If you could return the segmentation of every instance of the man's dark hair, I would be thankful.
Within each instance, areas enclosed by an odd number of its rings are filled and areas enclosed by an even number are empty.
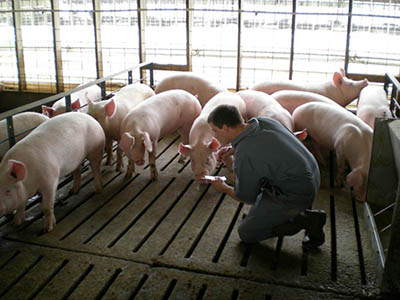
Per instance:
[[[212,123],[217,127],[221,129],[223,125],[227,125],[229,127],[235,127],[240,124],[244,121],[239,111],[235,106],[231,105],[224,104],[218,106],[209,114],[208,119],[207,118],[208,123]]]

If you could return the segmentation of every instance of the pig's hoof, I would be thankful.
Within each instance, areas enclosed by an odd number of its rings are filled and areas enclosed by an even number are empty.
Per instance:
[[[51,232],[53,230],[56,223],[55,217],[53,217],[55,216],[51,217],[47,220],[45,219],[44,233],[45,232]]]

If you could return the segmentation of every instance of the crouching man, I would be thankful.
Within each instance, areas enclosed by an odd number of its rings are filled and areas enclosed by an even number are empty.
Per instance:
[[[231,144],[234,149],[221,153],[221,157],[233,153],[234,160],[235,184],[233,188],[220,179],[209,181],[216,191],[225,193],[238,201],[251,205],[247,215],[241,222],[238,229],[241,240],[247,243],[255,243],[273,237],[297,234],[300,230],[305,229],[306,234],[302,243],[304,248],[311,249],[321,245],[326,241],[323,229],[326,222],[326,213],[321,210],[311,210],[312,204],[318,192],[320,183],[320,173],[317,162],[312,155],[294,135],[277,121],[264,117],[258,117],[245,122],[236,108],[230,105],[220,105],[211,112],[208,118],[208,122],[220,143],[225,146]]]

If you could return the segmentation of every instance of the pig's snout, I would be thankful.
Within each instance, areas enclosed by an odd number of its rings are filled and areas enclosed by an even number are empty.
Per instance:
[[[136,165],[140,166],[144,165],[145,161],[143,160],[137,160],[135,161]]]

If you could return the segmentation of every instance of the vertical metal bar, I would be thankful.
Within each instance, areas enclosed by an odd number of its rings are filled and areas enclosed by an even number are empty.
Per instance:
[[[145,60],[145,49],[144,45],[145,37],[144,38],[145,30],[145,14],[144,10],[146,6],[146,1],[144,0],[137,0],[137,5],[138,11],[137,9],[138,23],[138,40],[139,46],[138,44],[139,50],[139,63],[143,63]],[[140,76],[141,81],[145,76],[145,70],[140,70],[141,73]]]
[[[12,3],[13,26],[14,30],[15,42],[15,48],[17,64],[18,78],[18,90],[21,91],[26,89],[26,79],[24,61],[23,42],[22,38],[21,25],[21,17],[20,12],[16,12],[16,10],[20,10],[20,0],[13,0]]]
[[[150,69],[150,87],[153,87],[154,85],[154,65],[152,62],[150,65],[149,71]]]
[[[353,0],[349,0],[348,20],[347,29],[346,45],[345,52],[345,67],[344,65],[345,74],[349,73],[348,72],[349,57],[350,43],[350,38],[352,23],[352,12]]]
[[[13,123],[13,118],[12,116],[8,116],[6,119],[7,125],[8,136],[9,142],[9,148],[11,148],[15,143],[15,137]]]
[[[101,91],[101,99],[105,99],[106,97],[106,83],[107,82],[103,81],[100,83]]]
[[[101,36],[101,17],[100,13],[101,5],[100,0],[92,0],[93,6],[93,21],[94,31],[95,45],[96,67],[97,77],[98,79],[103,77],[103,61],[102,57]]]
[[[192,71],[192,58],[191,51],[192,53],[191,42],[192,21],[193,19],[192,14],[193,0],[186,0],[186,61],[188,68],[189,71]]]
[[[240,90],[241,82],[241,33],[242,17],[241,19],[242,13],[241,9],[242,7],[242,1],[240,0],[238,2],[238,37],[237,42],[238,40],[237,49],[237,64],[236,91],[238,91]]]
[[[62,53],[61,49],[60,28],[60,19],[58,9],[59,9],[59,5],[57,0],[50,0],[51,8],[52,25],[53,41],[54,60],[55,64],[56,89],[57,94],[64,90],[64,81],[62,67]]]
[[[65,97],[66,111],[68,112],[72,111],[71,104],[71,95],[68,95],[66,96]]]
[[[128,84],[132,84],[133,83],[132,70],[128,71]]]
[[[292,19],[291,38],[291,46],[290,53],[289,72],[289,79],[292,79],[293,77],[293,71],[294,53],[294,46],[295,38],[296,20],[296,5],[297,1],[295,0],[293,0],[292,3]]]

